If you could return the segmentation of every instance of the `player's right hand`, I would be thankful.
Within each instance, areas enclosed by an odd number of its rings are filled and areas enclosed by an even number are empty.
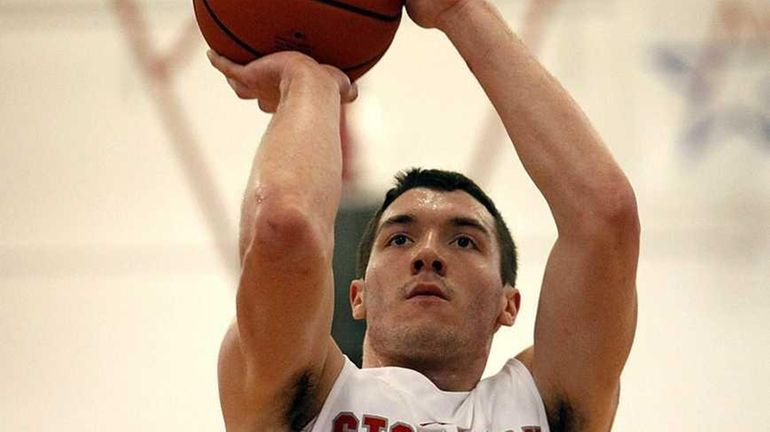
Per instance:
[[[287,51],[274,53],[255,60],[246,65],[240,65],[224,57],[210,49],[207,54],[211,64],[225,76],[229,84],[239,98],[244,99],[257,99],[261,110],[268,113],[274,113],[280,104],[282,95],[293,85],[300,82],[321,89],[331,86],[339,92],[342,103],[352,102],[357,96],[357,88],[343,71],[329,65],[321,65],[311,58],[299,52]]]

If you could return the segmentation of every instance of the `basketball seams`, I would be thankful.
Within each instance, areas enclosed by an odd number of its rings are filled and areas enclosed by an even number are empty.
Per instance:
[[[359,68],[365,67],[371,63],[377,62],[377,61],[383,57],[386,52],[387,52],[388,48],[385,48],[383,51],[374,57],[357,65],[356,65],[342,69],[346,73],[354,71]]]
[[[219,18],[215,13],[209,4],[208,0],[200,0],[204,5],[209,15],[218,27],[234,42],[247,51],[251,54],[258,58],[263,56],[264,54],[258,51],[252,47],[242,40],[227,27]]]
[[[355,6],[336,0],[311,0],[334,7],[381,21],[388,22],[398,21],[401,17],[401,10],[397,15],[393,16],[383,14]]]

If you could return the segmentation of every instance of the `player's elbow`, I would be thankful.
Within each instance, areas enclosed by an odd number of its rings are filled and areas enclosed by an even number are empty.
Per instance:
[[[322,233],[318,222],[311,211],[290,196],[285,194],[270,197],[256,194],[246,198],[242,219],[241,234],[241,255],[244,260],[248,254],[259,258],[264,261],[272,261],[298,259],[309,256],[316,258],[323,255],[327,241]]]
[[[605,193],[605,199],[601,200],[597,208],[600,223],[605,229],[616,230],[628,234],[632,234],[638,236],[640,232],[640,222],[639,218],[637,200],[633,189],[626,179],[624,178],[611,185]]]
[[[577,228],[576,232],[586,234],[592,237],[603,237],[607,236],[616,237],[621,237],[625,240],[639,239],[641,229],[636,198],[633,188],[624,176],[620,175],[617,179],[595,190],[593,194],[594,199],[590,200],[579,212],[583,215],[577,219],[580,223],[572,226]]]

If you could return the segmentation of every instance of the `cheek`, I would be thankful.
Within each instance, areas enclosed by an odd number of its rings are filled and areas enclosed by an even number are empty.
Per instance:
[[[405,254],[394,251],[385,251],[377,254],[373,254],[366,269],[365,278],[367,282],[367,286],[377,286],[379,290],[392,291],[405,282],[404,278],[410,277],[409,272],[409,262]]]
[[[475,256],[460,256],[448,263],[450,269],[455,268],[455,277],[463,279],[463,283],[469,283],[481,287],[492,287],[502,283],[499,266],[489,262],[488,258],[477,255]]]
[[[384,283],[386,283],[385,276],[388,273],[383,271],[384,267],[380,254],[376,256],[372,256],[366,270],[365,274],[366,290],[365,292],[367,296],[373,295],[380,290]]]
[[[499,268],[494,268],[486,263],[467,263],[466,271],[463,277],[467,278],[460,286],[475,287],[469,300],[469,306],[470,314],[480,319],[485,318],[496,317],[501,305],[501,299],[503,294],[502,287],[502,280],[500,275]]]
[[[495,327],[498,320],[500,309],[500,303],[499,296],[491,291],[480,293],[475,297],[468,306],[465,323],[467,330],[473,337],[482,339],[487,337],[494,332]]]
[[[385,286],[381,273],[376,271],[376,268],[372,268],[371,271],[367,271],[366,288],[364,292],[364,300],[367,307],[367,313],[371,318],[372,314],[376,316],[382,308],[385,301],[383,294]]]
[[[368,268],[373,269],[379,272],[392,270],[401,263],[404,259],[408,259],[405,251],[392,248],[385,249],[374,251],[370,257]]]
[[[386,259],[387,257],[379,251],[372,251],[367,266],[365,274],[365,279],[369,280],[378,276],[382,271],[383,266],[387,266]]]

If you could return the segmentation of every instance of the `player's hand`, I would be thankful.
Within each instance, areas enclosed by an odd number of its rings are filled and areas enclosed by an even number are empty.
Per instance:
[[[281,101],[281,95],[294,83],[301,81],[306,84],[319,87],[331,86],[338,89],[342,103],[352,102],[357,97],[357,88],[342,71],[332,66],[320,64],[308,56],[298,52],[285,51],[268,55],[253,61],[246,65],[237,64],[210,49],[207,54],[212,65],[226,77],[229,84],[239,98],[244,99],[257,99],[261,110],[268,113],[274,113]]]
[[[484,1],[486,0],[406,0],[406,9],[411,19],[418,25],[424,28],[433,28],[440,27],[444,18],[449,14],[461,8],[467,3]]]

